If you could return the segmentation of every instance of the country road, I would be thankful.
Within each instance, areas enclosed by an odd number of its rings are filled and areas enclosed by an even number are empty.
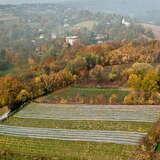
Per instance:
[[[83,141],[92,142],[111,143],[121,144],[132,145],[138,145],[141,139],[146,136],[146,133],[131,132],[123,131],[111,131],[85,130],[77,130],[59,129],[39,128],[11,126],[4,125],[0,125],[0,135],[5,135],[23,137],[37,138],[46,139],[67,140],[65,141]]]
[[[116,106],[108,105],[68,105],[40,104],[36,104],[32,103],[15,115],[15,117],[22,118],[44,119],[63,120],[95,120],[116,121],[124,121],[145,122],[155,122],[159,119],[160,115],[160,106],[138,106],[130,105],[132,106],[114,105]]]

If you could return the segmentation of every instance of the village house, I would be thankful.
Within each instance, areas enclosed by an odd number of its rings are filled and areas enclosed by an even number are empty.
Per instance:
[[[74,45],[79,43],[80,41],[79,42],[79,37],[77,36],[72,36],[64,38],[66,39],[66,43],[72,46],[74,46]]]
[[[131,26],[131,23],[127,21],[123,18],[122,21],[122,25],[126,25],[124,26],[129,27]]]
[[[103,35],[99,34],[97,34],[95,38],[95,39],[97,43],[97,44],[101,44],[104,43],[104,39],[105,39]]]

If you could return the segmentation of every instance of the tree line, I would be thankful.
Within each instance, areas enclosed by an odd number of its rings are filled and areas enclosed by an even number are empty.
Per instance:
[[[160,61],[160,42],[156,41],[146,41],[138,42],[119,42],[109,43],[98,45],[83,46],[71,47],[62,47],[63,52],[58,57],[53,54],[47,54],[51,52],[52,44],[43,46],[41,46],[42,57],[31,55],[33,56],[28,57],[26,64],[22,65],[20,69],[17,69],[16,75],[13,74],[0,77],[0,107],[7,105],[12,109],[13,109],[27,101],[32,100],[40,96],[42,96],[52,92],[60,88],[76,83],[82,82],[86,80],[95,80],[97,84],[104,82],[109,84],[114,82],[115,83],[121,82],[120,85],[126,85],[131,88],[131,92],[124,100],[124,104],[159,104],[160,73],[158,64]]]

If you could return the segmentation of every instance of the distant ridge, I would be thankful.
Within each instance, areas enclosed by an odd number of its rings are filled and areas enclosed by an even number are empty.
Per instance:
[[[0,4],[21,4],[36,3],[55,3],[67,1],[69,0],[0,0]]]
[[[69,7],[75,7],[78,9],[85,9],[97,12],[102,12],[113,13],[122,15],[126,16],[126,15],[131,17],[134,18],[139,19],[143,21],[152,22],[159,25],[160,23],[160,0],[98,0],[100,1],[94,0],[0,0],[0,4],[15,4],[13,5],[20,4],[24,4],[43,3],[60,3],[65,5]]]
[[[160,1],[158,0],[124,0],[99,0],[101,1],[93,0],[69,0],[72,1],[74,5],[80,5],[84,7],[92,9],[98,11],[103,11],[107,10],[111,11],[116,12],[127,14],[132,13],[130,12],[136,13],[145,12],[151,10],[160,10]]]

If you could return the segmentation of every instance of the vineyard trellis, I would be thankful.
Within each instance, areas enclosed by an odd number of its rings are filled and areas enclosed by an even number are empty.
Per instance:
[[[14,126],[0,125],[0,135],[9,135],[23,137],[37,138],[46,139],[53,139],[71,141],[82,141],[93,142],[110,143],[123,144],[134,145],[138,145],[140,141],[146,134],[146,133],[133,132],[121,131],[109,131],[89,130],[79,130],[59,129],[42,128],[24,127],[18,127]]]
[[[160,115],[160,107],[158,106],[128,106],[118,105],[114,106],[96,105],[64,105],[44,104],[36,104],[32,103],[24,109],[17,114],[16,113],[15,117],[22,118],[46,119],[61,120],[100,120],[115,121],[119,121],[150,122],[155,122],[159,119]]]

